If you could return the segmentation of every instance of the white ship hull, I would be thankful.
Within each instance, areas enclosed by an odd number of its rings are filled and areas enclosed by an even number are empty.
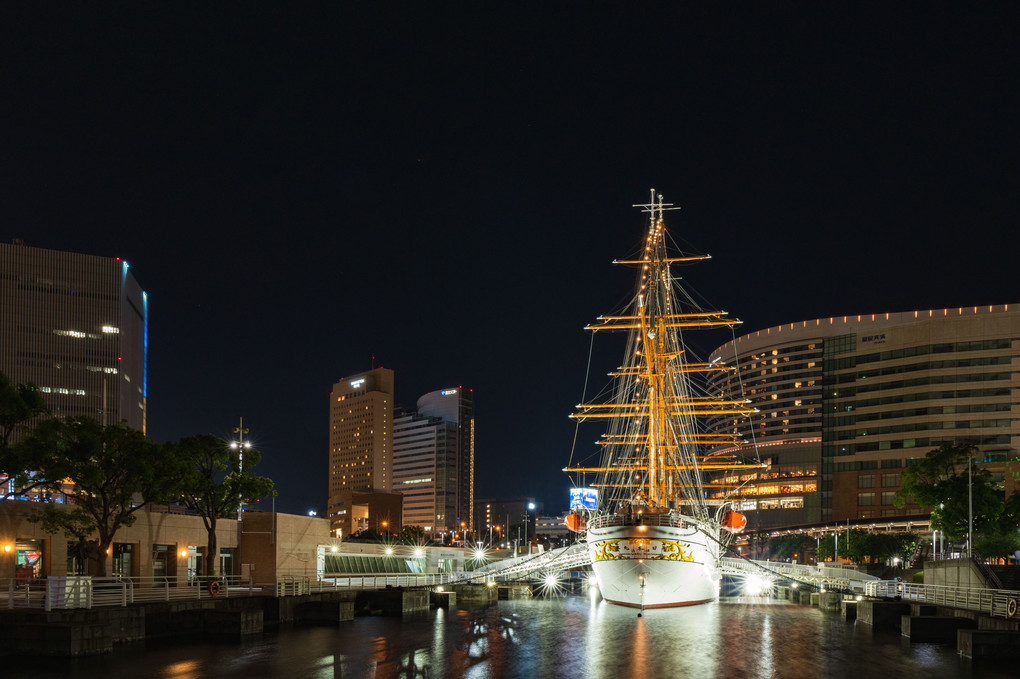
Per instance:
[[[689,521],[679,525],[659,525],[635,524],[630,520],[613,521],[613,517],[607,517],[587,531],[589,555],[602,597],[613,604],[642,608],[686,606],[709,602],[718,599],[721,578],[718,543],[710,539]]]

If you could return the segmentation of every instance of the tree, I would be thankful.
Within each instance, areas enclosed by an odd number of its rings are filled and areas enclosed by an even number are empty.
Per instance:
[[[910,501],[932,509],[931,524],[933,529],[943,531],[947,537],[953,540],[964,540],[968,534],[969,494],[973,493],[973,520],[975,533],[985,532],[999,521],[1003,506],[1002,496],[994,487],[991,475],[987,470],[972,466],[969,475],[967,461],[978,453],[975,445],[959,443],[947,443],[929,452],[920,463],[902,472],[900,476],[901,488],[896,494],[895,501],[897,507],[902,507]]]
[[[42,470],[45,487],[52,492],[62,494],[75,508],[67,510],[47,506],[38,517],[47,532],[54,533],[60,530],[77,537],[95,532],[98,537],[95,551],[97,560],[95,576],[106,576],[106,555],[119,528],[132,525],[137,518],[135,513],[149,502],[167,502],[178,486],[174,470],[160,446],[150,441],[140,432],[122,423],[106,426],[88,418],[59,420],[46,420],[38,424],[24,443],[25,461],[29,468]]]
[[[802,556],[806,548],[814,544],[813,538],[805,534],[787,534],[769,539],[768,544],[769,555],[781,560],[795,555],[799,557]]]
[[[400,534],[400,539],[403,543],[411,545],[424,545],[430,541],[423,527],[415,525],[406,525],[402,527]]]
[[[48,410],[36,387],[31,384],[12,384],[7,376],[0,372],[0,479],[13,479],[16,491],[23,492],[39,485],[42,481],[33,479],[32,470],[27,463],[22,445],[11,444],[11,439],[16,431],[25,427],[35,418]],[[7,498],[10,494],[5,488],[0,494],[0,498]]]
[[[199,514],[207,531],[207,543],[205,555],[205,575],[216,575],[218,548],[216,530],[217,519],[230,517],[236,514],[242,502],[268,495],[273,491],[273,480],[250,473],[262,458],[256,449],[234,449],[221,439],[210,434],[201,434],[181,439],[178,443],[167,445],[167,455],[178,464],[177,475],[179,479],[180,503]],[[243,467],[241,456],[243,451]]]

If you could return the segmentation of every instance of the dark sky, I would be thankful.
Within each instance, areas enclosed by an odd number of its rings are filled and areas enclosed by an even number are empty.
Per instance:
[[[835,315],[1020,302],[1017,267],[1020,160],[1019,22],[1015,5],[986,3],[950,12],[937,3],[854,5],[854,13],[807,13],[748,2],[711,10],[674,3],[594,3],[504,4],[500,11],[422,3],[324,3],[316,10],[263,3],[183,7],[177,3],[136,2],[105,9],[23,2],[0,9],[0,237],[42,247],[125,258],[150,298],[149,434],[159,442],[201,432],[227,436],[242,415],[264,457],[260,470],[277,481],[283,511],[325,510],[328,395],[333,382],[377,364],[396,370],[397,401],[410,405],[424,392],[457,385],[474,388],[477,416],[477,496],[536,494],[554,510],[564,505],[574,425],[567,417],[582,395],[590,341],[582,326],[617,307],[632,286],[631,273],[609,264],[637,250],[645,216],[631,207],[655,188],[684,209],[668,219],[672,232],[685,246],[715,259],[683,273],[701,295],[745,321],[740,334],[781,323]],[[616,367],[623,347],[599,338],[594,376]],[[583,428],[577,446],[586,455],[599,431]]]

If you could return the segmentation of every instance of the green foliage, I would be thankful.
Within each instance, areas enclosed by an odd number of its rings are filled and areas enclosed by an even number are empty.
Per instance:
[[[5,374],[0,373],[0,478],[13,478],[18,491],[29,490],[39,485],[25,471],[31,468],[26,465],[25,451],[23,446],[9,443],[16,431],[26,428],[33,419],[47,411],[40,393],[34,385],[12,384]],[[0,498],[8,497],[6,490],[0,493]]]
[[[872,533],[856,529],[840,532],[838,540],[839,557],[857,564],[873,564],[884,563],[897,557],[904,562],[912,556],[916,548],[919,537],[912,533],[888,533],[878,532]],[[828,561],[833,559],[835,537],[830,534],[820,539],[817,555],[818,561]]]
[[[959,443],[948,443],[929,452],[921,463],[901,472],[901,488],[896,494],[896,506],[902,507],[910,501],[932,509],[931,524],[933,529],[943,531],[950,540],[964,540],[968,532],[969,492],[973,491],[973,517],[975,533],[994,531],[1002,521],[1003,499],[995,488],[990,472],[972,465],[969,475],[967,461],[979,453],[974,445]]]
[[[92,516],[82,509],[69,506],[48,503],[42,505],[42,509],[29,519],[30,522],[39,523],[45,532],[52,534],[62,531],[69,541],[69,545],[74,556],[76,574],[88,574],[87,564],[88,558],[97,559],[99,553],[96,541],[88,539],[95,531],[95,522]]]
[[[45,404],[35,385],[29,384],[13,384],[5,374],[0,373],[0,446],[6,446],[14,432],[40,414],[46,412]]]
[[[400,533],[400,539],[402,543],[413,545],[423,545],[431,542],[424,528],[420,526],[410,525],[404,525]]]
[[[177,444],[167,444],[165,456],[175,462],[174,476],[177,480],[176,488],[179,492],[179,502],[202,517],[207,532],[206,575],[215,575],[218,553],[216,531],[216,519],[234,517],[242,503],[273,493],[273,480],[250,473],[262,457],[256,449],[235,449],[219,438],[206,433],[181,439]]]
[[[142,433],[122,423],[104,426],[89,418],[59,420],[46,420],[38,424],[22,446],[22,462],[30,469],[42,470],[43,487],[54,493],[62,493],[76,508],[71,512],[50,512],[42,518],[50,533],[61,529],[76,536],[84,534],[87,523],[98,536],[97,550],[100,555],[107,551],[118,528],[132,525],[136,518],[135,513],[149,502],[164,502],[172,498],[177,487],[173,467],[162,453],[162,447],[146,439]],[[96,575],[105,576],[105,559],[98,559]],[[73,484],[63,483],[68,478]]]
[[[373,528],[367,528],[352,534],[346,541],[353,542],[380,543],[388,540],[390,536],[381,534]]]
[[[983,534],[975,535],[974,548],[979,554],[985,557],[1011,557],[1020,547],[1020,535],[1015,530],[1011,532],[990,531]]]
[[[805,534],[788,534],[781,536],[773,537],[768,542],[768,547],[770,555],[779,559],[791,558],[795,555],[801,556],[807,548],[814,545],[814,539]]]

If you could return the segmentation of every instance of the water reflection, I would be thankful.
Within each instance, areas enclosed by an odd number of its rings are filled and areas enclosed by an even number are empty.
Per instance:
[[[873,633],[869,627],[845,622],[840,616],[807,607],[748,598],[688,608],[648,610],[639,618],[636,610],[618,607],[585,596],[548,600],[511,601],[480,610],[438,610],[420,617],[399,618],[365,617],[337,627],[297,628],[242,644],[171,643],[121,649],[109,657],[53,661],[34,658],[5,664],[4,677],[132,677],[146,676],[173,678],[240,677],[363,679],[409,679],[451,677],[478,679],[556,678],[635,679],[650,677],[692,677],[919,676],[933,679],[974,676],[1015,677],[1010,668],[971,664],[946,646],[912,644],[896,632]]]

